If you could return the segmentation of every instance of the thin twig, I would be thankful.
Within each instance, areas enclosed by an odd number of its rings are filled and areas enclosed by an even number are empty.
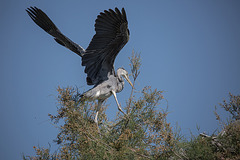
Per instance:
[[[151,159],[150,157],[139,153],[137,153],[137,151],[131,148],[128,148],[136,154],[142,157],[146,158]]]

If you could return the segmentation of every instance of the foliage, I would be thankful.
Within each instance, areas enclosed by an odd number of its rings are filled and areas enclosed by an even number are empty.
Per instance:
[[[229,112],[230,116],[231,116],[227,123],[222,120],[220,115],[215,111],[216,119],[218,120],[219,124],[222,128],[222,129],[223,130],[216,135],[212,134],[214,135],[209,136],[205,134],[201,134],[198,136],[192,136],[192,140],[188,141],[181,142],[177,144],[182,150],[182,154],[179,154],[181,158],[179,159],[199,159],[203,160],[214,159],[218,160],[221,159],[235,160],[240,159],[240,122],[239,117],[240,117],[239,113],[240,109],[240,95],[236,96],[235,96],[230,93],[229,95],[230,99],[229,102],[226,100],[219,104],[225,111]],[[178,152],[177,150],[174,152]]]
[[[200,136],[196,136],[198,137],[193,136],[188,144],[185,149],[186,149],[186,156],[187,158],[192,160],[195,159],[207,160],[214,159],[214,147],[211,142],[211,138],[203,138]]]
[[[108,121],[105,111],[107,107],[105,104],[101,109],[99,116],[99,123],[100,135],[96,125],[93,120],[95,112],[96,102],[82,101],[80,99],[78,88],[73,88],[69,87],[65,88],[58,88],[58,113],[54,115],[49,114],[50,118],[59,129],[59,133],[55,141],[59,146],[59,150],[52,155],[50,154],[48,149],[40,148],[35,148],[36,152],[36,157],[24,157],[27,159],[118,159],[167,159],[171,156],[175,141],[172,129],[166,118],[168,114],[166,110],[160,110],[160,101],[163,99],[162,92],[148,86],[143,88],[140,92],[132,90],[130,96],[130,97],[126,103],[125,109],[128,115],[123,115],[119,113],[114,121]],[[139,74],[139,68],[141,64],[140,55],[133,52],[132,56],[130,59],[131,64],[130,64],[133,80],[134,85]]]
[[[218,113],[215,111],[216,118],[222,126],[222,131],[218,134],[218,139],[220,146],[218,146],[219,150],[217,156],[222,158],[223,157],[227,159],[240,159],[240,95],[235,96],[230,93],[229,94],[229,102],[226,100],[219,104],[222,108],[230,114],[230,119],[226,122],[223,121]]]
[[[192,135],[191,141],[183,138],[180,133],[180,128],[173,129],[167,121],[167,109],[162,109],[161,103],[164,98],[161,90],[153,89],[148,85],[139,91],[132,89],[129,98],[123,108],[124,108],[127,114],[118,113],[115,120],[109,121],[105,112],[107,107],[106,103],[103,105],[98,116],[99,130],[93,120],[95,115],[97,104],[80,98],[80,93],[77,87],[58,88],[58,105],[57,109],[58,113],[54,115],[49,114],[50,119],[59,130],[59,133],[54,141],[59,147],[57,151],[51,153],[49,148],[38,147],[34,147],[36,154],[35,156],[23,156],[23,159],[30,159],[34,160],[47,159],[68,159],[104,159],[108,160],[137,159],[158,159],[162,160],[166,159],[177,160],[182,159],[186,160],[233,159],[240,159],[240,96],[235,96],[230,94],[230,101],[224,100],[220,107],[224,108],[231,116],[230,120],[226,123],[222,120],[219,114],[215,111],[216,118],[222,127],[222,131],[217,134],[209,136],[205,134],[201,134],[196,136]],[[131,74],[134,87],[140,72],[141,60],[140,55],[133,52],[130,61]]]
[[[60,159],[59,158],[56,153],[50,154],[50,150],[48,149],[46,149],[42,147],[35,147],[34,145],[33,149],[34,147],[36,155],[35,157],[29,156],[27,156],[23,155],[23,160],[29,160],[27,159],[36,160],[51,160],[49,159],[54,160]]]

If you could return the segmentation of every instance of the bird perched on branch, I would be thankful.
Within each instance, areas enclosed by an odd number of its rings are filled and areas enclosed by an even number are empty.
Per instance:
[[[54,40],[58,43],[74,52],[82,58],[82,66],[85,66],[85,72],[87,76],[86,80],[88,85],[94,85],[94,87],[81,95],[83,97],[92,100],[98,100],[98,105],[96,114],[95,119],[96,124],[98,124],[98,113],[101,106],[104,101],[105,100],[112,95],[113,95],[120,111],[125,114],[122,109],[117,99],[116,93],[121,92],[124,86],[124,78],[128,81],[130,85],[135,88],[129,79],[128,72],[123,68],[118,68],[115,73],[114,67],[114,63],[115,59],[119,52],[125,45],[128,42],[130,33],[129,33],[127,17],[124,8],[122,8],[121,13],[117,7],[115,10],[110,9],[100,13],[97,17],[95,24],[95,29],[96,33],[93,37],[89,45],[86,50],[79,45],[75,43],[63,34],[61,32],[46,14],[40,9],[36,7],[31,7],[26,9],[27,13],[35,23],[45,31],[54,37]]]

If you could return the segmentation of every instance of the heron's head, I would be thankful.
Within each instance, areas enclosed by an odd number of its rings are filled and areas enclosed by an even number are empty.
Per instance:
[[[118,77],[122,77],[126,79],[129,84],[134,88],[133,84],[132,83],[129,78],[128,72],[123,68],[118,68],[117,73]]]

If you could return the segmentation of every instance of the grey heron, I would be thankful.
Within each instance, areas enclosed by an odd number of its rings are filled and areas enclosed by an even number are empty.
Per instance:
[[[116,101],[119,111],[125,114],[122,109],[117,99],[116,93],[122,91],[124,86],[124,82],[123,78],[125,78],[134,89],[134,87],[129,79],[128,72],[123,68],[119,68],[115,73],[114,67],[114,63],[115,59],[119,52],[125,45],[129,39],[129,34],[128,23],[125,11],[123,7],[121,13],[117,7],[115,10],[110,9],[100,13],[97,17],[95,24],[95,29],[96,33],[93,37],[89,45],[86,50],[79,45],[75,43],[63,34],[61,32],[46,14],[40,9],[36,7],[31,7],[26,9],[27,13],[36,24],[49,34],[53,36],[56,42],[69,49],[74,52],[82,58],[82,66],[85,66],[85,72],[87,76],[86,80],[88,85],[94,85],[93,88],[83,93],[81,96],[82,97],[92,100],[98,100],[98,104],[96,113],[94,121],[98,124],[98,114],[101,106],[104,101],[112,95],[113,95]]]

